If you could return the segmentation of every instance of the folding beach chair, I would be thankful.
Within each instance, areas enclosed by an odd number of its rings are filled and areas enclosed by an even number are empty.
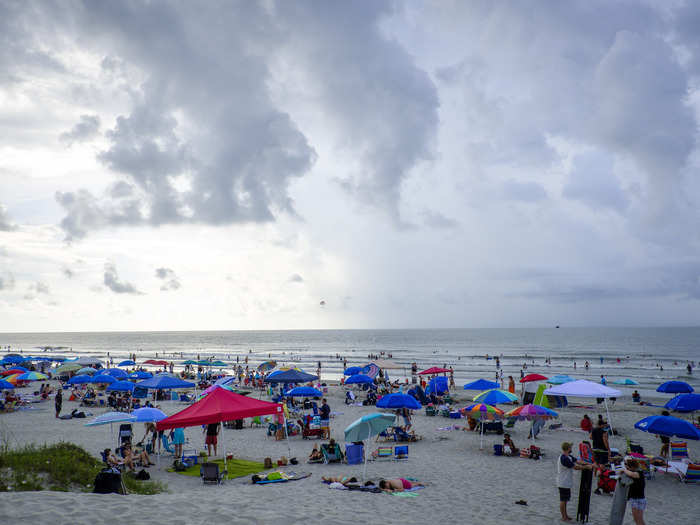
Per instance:
[[[133,435],[133,429],[132,424],[128,423],[124,423],[126,424],[121,424],[119,428],[119,432],[120,444],[123,445],[126,443],[132,444],[131,443]]]
[[[397,460],[407,460],[408,458],[409,453],[409,449],[407,445],[402,445],[398,446],[394,446],[394,459]]]
[[[680,480],[685,483],[696,483],[700,484],[700,464],[690,463],[687,467],[685,474],[681,474]]]
[[[361,464],[364,459],[364,446],[360,444],[346,444],[345,451],[345,455],[347,464],[350,465]]]
[[[671,460],[678,460],[689,457],[688,455],[687,442],[671,442],[670,445],[671,456]]]
[[[381,447],[380,445],[376,450],[372,452],[372,458],[370,459],[377,460],[388,460],[392,459],[393,455],[393,448],[389,446]]]
[[[220,471],[219,464],[215,463],[208,462],[202,464],[201,469],[201,473],[202,479],[204,484],[222,484],[225,478],[228,473],[226,470]]]
[[[324,459],[324,464],[335,463],[341,463],[344,457],[339,445],[336,443],[332,448],[327,444],[322,444],[320,448]]]

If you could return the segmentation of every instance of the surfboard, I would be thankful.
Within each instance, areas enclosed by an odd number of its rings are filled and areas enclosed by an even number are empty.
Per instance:
[[[631,478],[624,474],[622,474],[616,484],[611,510],[609,525],[622,525],[623,523],[626,509],[629,486],[632,482]]]

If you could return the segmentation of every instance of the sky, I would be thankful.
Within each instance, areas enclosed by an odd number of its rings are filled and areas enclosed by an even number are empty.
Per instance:
[[[677,1],[359,1],[322,0],[200,1],[0,1],[0,331],[213,330],[280,329],[696,325],[700,323],[700,147],[700,3]]]

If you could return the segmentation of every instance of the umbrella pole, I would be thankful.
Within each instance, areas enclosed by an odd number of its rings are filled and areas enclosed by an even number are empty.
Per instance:
[[[607,401],[607,397],[605,397],[604,400],[605,407],[608,420],[609,431],[608,429],[609,439],[613,436],[612,428],[613,429],[611,420]]]
[[[481,420],[480,444],[480,450],[483,450],[483,442],[484,422],[485,421]]]
[[[227,470],[227,461],[226,446],[224,437],[225,431],[225,426],[223,421],[221,425],[222,447],[224,455],[224,469]]]
[[[283,412],[283,421],[285,433],[286,442],[287,442],[289,458],[291,459],[291,448],[288,433],[286,415],[285,417]]]

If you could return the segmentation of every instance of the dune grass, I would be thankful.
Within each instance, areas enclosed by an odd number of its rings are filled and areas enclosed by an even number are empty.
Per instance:
[[[225,479],[232,479],[254,474],[258,473],[265,470],[263,463],[237,459],[232,459],[226,461],[226,470],[229,472]],[[201,463],[190,467],[184,471],[177,472],[173,469],[168,469],[168,472],[175,472],[178,474],[194,477],[200,477],[200,471]],[[210,462],[218,463],[222,472],[224,469],[224,459],[219,459]]]
[[[0,492],[17,491],[39,491],[43,490],[85,492],[92,492],[96,476],[104,466],[102,462],[89,454],[86,450],[72,443],[62,442],[56,444],[37,446],[32,444],[12,450],[6,445],[0,446]],[[165,486],[160,482],[136,480],[123,475],[124,483],[130,493],[145,494],[153,494],[165,491]]]

